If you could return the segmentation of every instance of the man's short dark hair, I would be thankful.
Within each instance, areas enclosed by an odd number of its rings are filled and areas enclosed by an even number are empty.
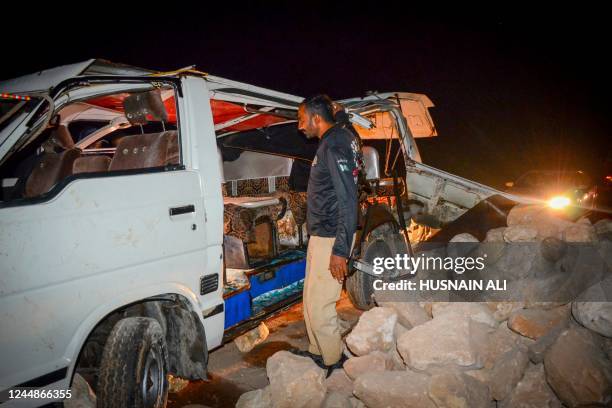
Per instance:
[[[335,122],[333,111],[332,103],[333,103],[330,97],[324,94],[319,94],[305,99],[301,103],[309,113],[314,115],[317,114],[327,122],[331,123]]]

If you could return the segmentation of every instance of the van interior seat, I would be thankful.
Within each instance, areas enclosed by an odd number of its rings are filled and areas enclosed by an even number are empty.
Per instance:
[[[58,182],[72,174],[74,161],[81,156],[81,150],[77,148],[73,148],[59,153],[44,153],[28,177],[25,187],[24,197],[28,198],[37,196],[46,193]]]
[[[280,200],[290,210],[299,232],[306,221],[306,192],[299,192],[291,190],[288,176],[273,176],[275,177],[235,180],[226,181],[223,185],[222,189],[224,197],[272,197]],[[233,212],[231,210],[226,212],[226,218]],[[229,221],[226,219],[226,225],[230,225]]]
[[[258,220],[263,219],[268,219],[272,222],[276,222],[283,217],[286,210],[287,204],[284,200],[273,197],[226,197],[224,200],[224,234],[235,236],[246,243],[254,241],[255,237],[253,228]]]
[[[51,137],[57,145],[61,147],[65,150],[69,150],[75,147],[74,140],[66,124],[61,124],[54,128],[51,133]]]
[[[272,195],[276,192],[287,192],[291,191],[290,187],[289,176],[270,176],[272,177],[256,178],[252,178],[233,180],[226,180],[223,184],[223,190],[227,196],[251,196]]]
[[[73,164],[73,174],[85,173],[98,172],[104,172],[108,171],[111,162],[111,158],[107,156],[99,155],[94,156],[82,156],[76,159]]]
[[[297,192],[291,190],[288,176],[276,176],[268,178],[263,178],[236,180],[226,181],[223,185],[222,191],[225,197],[241,197],[246,196],[255,197],[268,196],[285,199],[290,209],[297,224],[301,226],[306,220],[306,192]]]
[[[109,171],[125,170],[160,167],[175,164],[179,164],[179,151],[178,134],[176,130],[157,133],[143,134],[125,137],[121,141],[117,146],[115,153],[109,167]]]
[[[224,173],[222,188],[224,199],[224,231],[226,236],[232,236],[248,244],[257,233],[254,229],[258,228],[259,220],[270,220],[281,245],[291,246],[301,242],[301,233],[302,227],[306,220],[306,193],[294,191],[291,179],[292,169],[295,163],[294,159],[266,153],[256,152],[245,150],[236,158],[230,154],[227,161],[222,162]],[[287,209],[291,209],[291,216],[285,217]]]

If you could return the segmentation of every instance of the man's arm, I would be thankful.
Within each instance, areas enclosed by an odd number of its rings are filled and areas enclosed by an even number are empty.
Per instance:
[[[349,258],[353,236],[357,227],[358,211],[358,195],[354,172],[356,166],[349,146],[345,148],[337,147],[332,147],[327,151],[326,162],[336,194],[338,202],[338,224],[335,242],[332,250],[332,254],[347,259]]]

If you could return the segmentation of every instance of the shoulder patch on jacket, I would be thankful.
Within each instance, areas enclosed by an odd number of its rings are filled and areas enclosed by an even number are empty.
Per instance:
[[[337,164],[340,170],[346,172],[348,172],[352,170],[349,168],[348,161],[344,158],[338,158],[337,160]]]

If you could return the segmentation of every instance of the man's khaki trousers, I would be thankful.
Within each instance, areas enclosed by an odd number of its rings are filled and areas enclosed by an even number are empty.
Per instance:
[[[308,244],[306,264],[306,270],[303,294],[303,312],[310,344],[309,352],[318,355],[322,355],[325,365],[331,365],[339,361],[342,351],[341,333],[338,324],[336,305],[341,293],[342,284],[333,278],[329,269],[330,258],[335,239],[315,236],[310,236]]]

